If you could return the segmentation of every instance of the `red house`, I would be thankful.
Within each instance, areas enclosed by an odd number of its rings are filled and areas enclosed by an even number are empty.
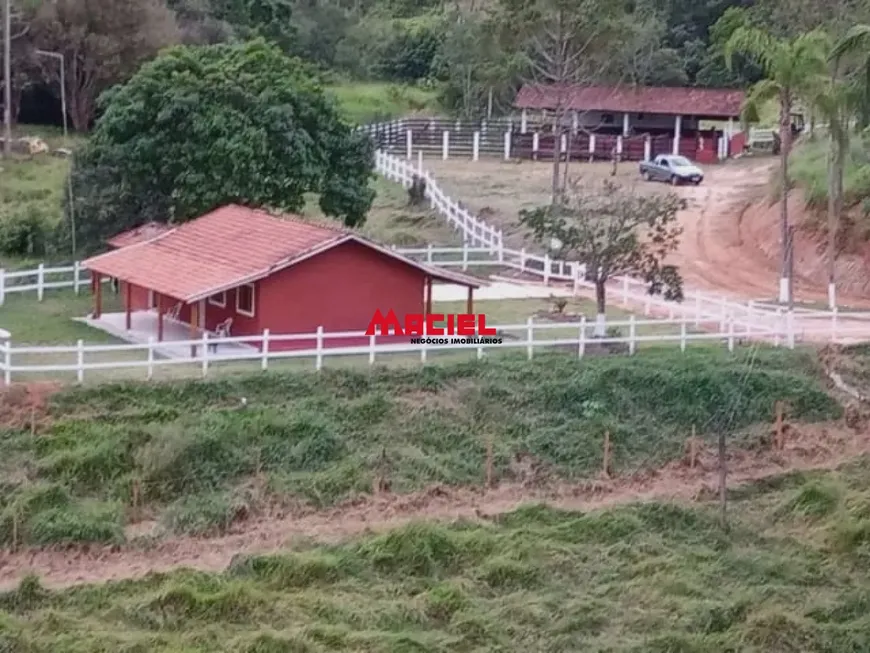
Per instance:
[[[122,245],[113,251],[90,258],[81,265],[91,271],[95,319],[101,318],[101,278],[118,278],[126,317],[126,330],[130,331],[133,312],[147,311],[156,314],[156,340],[163,341],[165,319],[188,325],[191,340],[231,319],[230,336],[261,336],[266,328],[271,334],[314,333],[321,326],[325,332],[365,331],[376,310],[393,310],[402,321],[407,314],[431,313],[431,291],[433,280],[468,287],[468,313],[473,313],[473,289],[485,284],[473,277],[421,264],[347,230],[307,222],[295,216],[274,216],[267,212],[230,204],[175,228],[155,229],[143,239],[141,230],[118,235],[109,242]],[[269,350],[314,347],[314,341],[270,342]],[[362,343],[326,338],[323,346],[348,346]]]

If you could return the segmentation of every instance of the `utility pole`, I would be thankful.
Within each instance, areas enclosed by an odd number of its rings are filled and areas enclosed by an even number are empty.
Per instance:
[[[11,155],[11,83],[12,79],[11,72],[11,0],[4,0],[4,137],[3,156],[8,159]]]

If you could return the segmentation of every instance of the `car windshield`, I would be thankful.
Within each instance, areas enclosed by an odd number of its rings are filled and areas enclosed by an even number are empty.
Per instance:
[[[675,156],[670,158],[670,161],[673,165],[681,167],[690,166],[692,165],[690,161],[684,157],[680,156]]]

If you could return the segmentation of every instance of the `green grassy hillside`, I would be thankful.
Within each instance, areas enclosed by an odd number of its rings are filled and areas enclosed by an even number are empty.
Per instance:
[[[711,652],[771,653],[778,652],[853,653],[866,650],[870,628],[870,491],[870,461],[861,460],[839,472],[786,476],[734,493],[729,533],[719,528],[714,507],[651,503],[583,514],[531,506],[482,524],[435,525],[416,523],[385,534],[327,547],[301,547],[280,556],[239,558],[222,574],[179,572],[132,581],[48,593],[35,579],[26,579],[17,590],[0,596],[0,650],[36,653],[92,653],[96,651],[166,653],[366,652],[472,653],[521,651],[638,653]]]
[[[589,477],[600,471],[604,431],[611,433],[616,471],[651,465],[680,456],[694,425],[700,435],[712,435],[721,429],[736,433],[758,422],[770,423],[775,400],[789,400],[795,417],[809,420],[835,417],[840,411],[819,382],[816,366],[809,354],[774,349],[735,355],[701,348],[684,354],[667,349],[645,351],[642,357],[588,357],[580,363],[571,355],[542,356],[530,362],[519,356],[497,361],[359,372],[347,370],[279,375],[265,374],[211,382],[109,385],[68,391],[58,395],[34,438],[26,410],[21,430],[5,429],[0,436],[4,453],[0,467],[0,543],[23,542],[37,545],[70,541],[121,541],[132,497],[170,533],[218,533],[240,515],[252,515],[270,505],[302,502],[317,507],[330,506],[357,493],[371,492],[377,475],[385,476],[398,494],[434,484],[480,484],[484,476],[486,440],[492,437],[496,477],[506,478],[513,455],[524,450],[553,468],[554,475],[568,479]]]

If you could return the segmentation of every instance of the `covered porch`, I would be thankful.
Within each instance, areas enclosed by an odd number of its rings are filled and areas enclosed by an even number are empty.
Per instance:
[[[202,346],[188,346],[179,343],[202,338],[201,330],[191,336],[191,325],[161,314],[154,309],[94,314],[76,320],[130,343],[141,344],[155,343],[155,353],[166,358],[179,359],[196,358],[201,352]],[[234,342],[223,342],[215,338],[214,343],[217,347],[217,356],[227,356],[249,354],[260,350],[256,346]]]
[[[196,358],[201,347],[196,344],[185,346],[173,343],[203,339],[206,335],[223,354],[249,352],[259,348],[240,343],[222,343],[220,335],[206,328],[206,300],[188,303],[152,290],[137,286],[122,279],[120,291],[123,297],[124,312],[102,313],[103,274],[93,271],[91,280],[92,294],[94,303],[92,313],[80,321],[131,343],[146,344],[152,339],[156,343],[165,343],[154,349],[162,355],[172,358]]]

